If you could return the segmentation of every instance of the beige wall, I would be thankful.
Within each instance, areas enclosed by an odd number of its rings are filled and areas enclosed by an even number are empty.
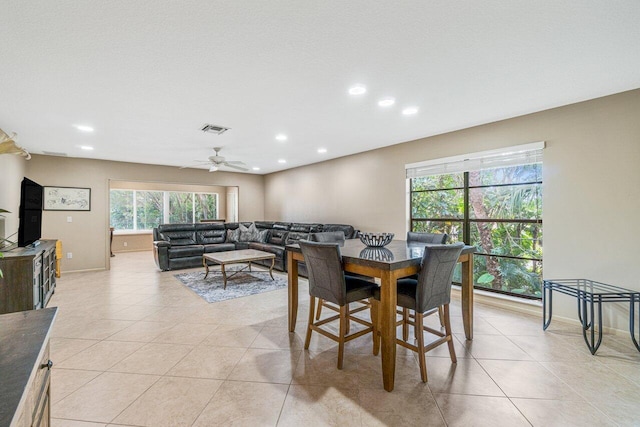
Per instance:
[[[0,208],[10,211],[10,213],[0,214],[0,237],[10,237],[10,241],[17,242],[17,234],[19,223],[19,213],[21,181],[26,174],[26,166],[27,160],[21,156],[5,154],[0,156]]]
[[[265,219],[270,220],[285,220],[350,223],[364,231],[389,231],[403,237],[407,230],[406,185],[404,165],[409,163],[545,140],[543,176],[544,266],[544,278],[588,278],[640,290],[640,265],[637,261],[635,247],[640,236],[640,119],[640,89],[590,101],[384,148],[360,154],[265,176]],[[614,310],[607,310],[607,323],[617,328],[626,329],[628,306],[616,306]],[[554,309],[558,315],[575,319],[575,302],[560,295]]]
[[[71,252],[74,258],[62,260],[62,271],[72,271],[108,268],[109,258],[109,218],[108,207],[109,195],[108,190],[110,180],[125,181],[162,182],[182,184],[229,186],[239,186],[239,219],[245,221],[264,219],[264,180],[262,176],[247,174],[221,172],[211,173],[205,170],[189,169],[181,169],[174,167],[96,160],[34,155],[27,163],[27,176],[43,186],[67,186],[88,187],[92,189],[91,212],[45,211],[43,215],[43,238],[56,238],[62,240],[64,254]],[[68,216],[72,216],[72,222],[67,222]]]
[[[132,234],[126,233],[128,234],[119,234],[113,236],[112,249],[113,253],[141,251],[151,251],[153,248],[153,237],[152,233],[144,233]]]

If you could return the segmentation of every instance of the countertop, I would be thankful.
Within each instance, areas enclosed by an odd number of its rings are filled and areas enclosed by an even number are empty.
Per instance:
[[[23,401],[26,397],[24,391],[33,379],[45,347],[44,343],[48,340],[52,325],[56,315],[57,307],[38,310],[32,310],[0,315],[0,427],[9,426],[15,414],[24,403]]]

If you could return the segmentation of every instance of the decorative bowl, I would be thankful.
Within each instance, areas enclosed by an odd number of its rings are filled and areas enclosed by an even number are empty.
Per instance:
[[[360,253],[360,257],[368,260],[379,261],[393,261],[394,257],[393,252],[383,247],[365,247]]]
[[[362,243],[363,243],[368,247],[383,247],[390,243],[394,237],[394,233],[360,233],[359,237]]]

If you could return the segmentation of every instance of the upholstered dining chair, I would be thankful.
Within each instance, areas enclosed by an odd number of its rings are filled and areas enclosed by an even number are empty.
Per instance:
[[[334,231],[330,232],[323,232],[311,233],[309,239],[310,241],[326,243],[343,243],[346,239],[345,235],[343,231]]]
[[[406,336],[401,340],[397,339],[397,344],[417,352],[420,366],[421,378],[423,382],[427,382],[427,375],[425,353],[442,344],[447,343],[452,363],[457,363],[451,330],[449,308],[452,280],[455,266],[464,246],[464,242],[448,245],[429,245],[425,247],[418,279],[404,278],[397,281],[397,304],[404,309],[414,310],[414,321],[407,321],[414,326],[416,345],[409,344]],[[439,311],[442,307],[441,313],[444,332],[428,327],[424,325],[424,318]],[[436,340],[425,346],[424,336],[424,331],[440,337]]]
[[[436,233],[414,232],[407,232],[407,236],[406,240],[409,242],[415,242],[435,244],[444,244],[447,242],[448,236],[446,233]]]
[[[342,369],[345,343],[368,333],[373,332],[373,349],[376,350],[379,346],[377,330],[378,304],[374,297],[374,292],[378,286],[373,282],[345,275],[342,266],[342,260],[338,244],[306,241],[300,241],[299,243],[308,272],[310,303],[309,319],[304,349],[308,349],[313,330],[333,340],[338,342],[338,369]],[[369,298],[371,306],[371,322],[349,315],[347,309],[348,303]],[[315,320],[314,311],[316,298],[321,298],[339,307],[339,314],[320,320]],[[339,334],[335,335],[320,326],[336,320],[339,320]],[[347,333],[347,324],[349,320],[362,324],[365,328],[351,334]]]
[[[444,233],[409,232],[408,232],[407,233],[406,241],[412,243],[437,244],[447,244],[448,234]],[[408,338],[408,322],[409,314],[407,309],[403,309],[399,314],[402,314],[403,322],[403,338],[406,342]],[[440,307],[439,312],[439,317],[441,322],[441,326],[445,326],[442,321],[443,317],[442,309]],[[411,279],[418,280],[418,275],[417,274],[407,277]]]
[[[344,244],[345,240],[345,235],[343,231],[334,231],[332,232],[319,232],[310,234],[310,241],[329,243],[337,243],[340,245]],[[322,298],[318,298],[316,313],[316,320],[320,319],[323,307],[326,307],[335,311],[339,311],[339,307],[327,303]],[[356,313],[370,308],[368,301],[364,300],[365,301],[357,301],[362,303],[362,306],[357,308],[350,312],[350,308],[348,304],[346,305],[347,315]],[[365,280],[373,281],[373,278],[354,274],[346,274],[347,276],[356,277]],[[346,332],[349,333],[350,329],[350,322],[347,322],[347,328]]]

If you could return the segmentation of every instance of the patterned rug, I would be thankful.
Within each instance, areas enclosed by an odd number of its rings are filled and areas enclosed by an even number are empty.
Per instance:
[[[232,277],[228,278],[226,289],[223,289],[223,282],[222,273],[218,270],[210,270],[208,277],[204,280],[205,272],[201,271],[178,274],[174,275],[177,279],[209,303],[243,297],[284,288],[288,285],[287,277],[280,275],[274,273],[274,280],[271,279],[268,271],[262,270],[257,270],[254,268],[252,272],[245,271],[237,273]],[[228,275],[232,274],[232,271],[227,270]]]

